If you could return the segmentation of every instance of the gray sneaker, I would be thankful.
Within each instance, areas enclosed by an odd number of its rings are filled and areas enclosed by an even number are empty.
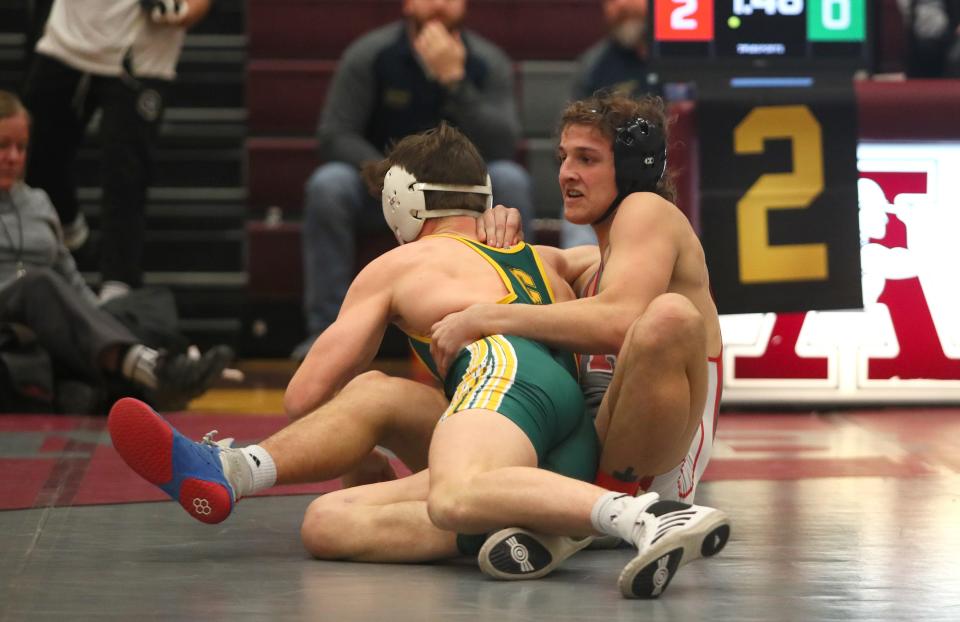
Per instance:
[[[594,538],[590,536],[580,539],[568,537],[539,534],[522,528],[508,528],[496,532],[488,537],[478,555],[478,561],[481,571],[492,578],[500,580],[517,580],[536,579],[546,576],[568,558],[589,545]]]

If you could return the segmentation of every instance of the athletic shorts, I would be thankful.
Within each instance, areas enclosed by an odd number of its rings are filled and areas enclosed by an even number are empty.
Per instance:
[[[497,412],[516,424],[530,440],[537,454],[539,467],[581,480],[593,482],[598,460],[598,441],[592,420],[585,414],[582,392],[573,374],[572,356],[569,369],[562,364],[563,359],[538,342],[511,336],[496,335],[473,342],[458,355],[446,377],[446,392],[451,402],[440,422],[464,410],[481,409]]]
[[[696,489],[710,459],[714,442],[722,388],[722,365],[720,357],[708,359],[708,381],[707,394],[701,423],[693,438],[687,454],[678,466],[666,473],[641,479],[641,490],[658,493],[661,499],[665,499],[693,503]]]

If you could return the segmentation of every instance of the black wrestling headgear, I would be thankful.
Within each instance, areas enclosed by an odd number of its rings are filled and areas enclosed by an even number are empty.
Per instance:
[[[666,150],[666,139],[664,128],[641,117],[636,117],[617,129],[613,142],[613,151],[618,195],[605,214],[593,223],[600,223],[610,216],[628,194],[636,192],[654,192],[665,171],[667,155]]]

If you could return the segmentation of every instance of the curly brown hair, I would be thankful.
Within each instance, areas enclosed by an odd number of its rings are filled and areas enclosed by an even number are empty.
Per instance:
[[[624,126],[637,117],[645,119],[662,127],[667,136],[668,122],[664,102],[660,97],[648,96],[636,99],[614,91],[598,91],[592,96],[586,99],[570,103],[563,112],[558,128],[558,136],[570,125],[582,125],[596,128],[612,145],[618,129]],[[676,199],[676,186],[671,170],[667,168],[655,189],[655,193],[674,204]]]
[[[487,169],[485,162],[472,142],[462,132],[442,121],[436,128],[405,137],[390,148],[385,159],[365,164],[362,170],[363,178],[371,195],[379,198],[383,188],[384,177],[393,165],[402,166],[418,180],[436,184],[486,185]],[[426,210],[461,209],[484,212],[488,197],[473,193],[451,192],[437,192],[426,190],[425,195]]]

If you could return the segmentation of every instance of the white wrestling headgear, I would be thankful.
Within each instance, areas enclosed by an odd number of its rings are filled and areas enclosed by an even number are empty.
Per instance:
[[[400,244],[414,241],[421,231],[426,219],[450,216],[470,216],[476,218],[480,217],[480,212],[467,209],[426,210],[424,191],[459,192],[486,195],[486,209],[492,208],[492,188],[489,174],[484,185],[472,185],[438,184],[419,182],[416,177],[401,166],[395,164],[387,172],[384,179],[382,194],[382,205],[384,216],[388,225]]]

